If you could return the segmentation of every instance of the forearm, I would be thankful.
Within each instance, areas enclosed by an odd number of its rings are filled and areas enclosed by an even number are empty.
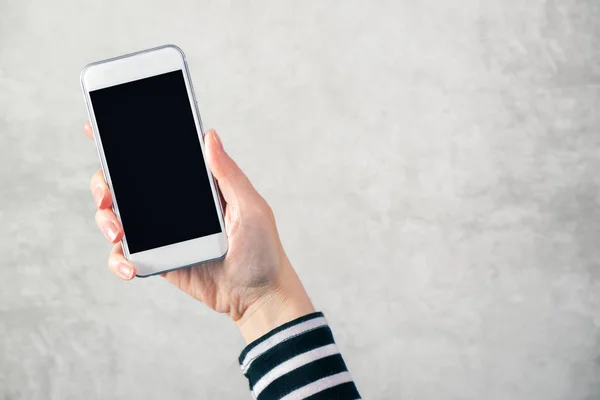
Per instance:
[[[288,263],[284,270],[278,288],[250,309],[237,323],[247,344],[239,359],[242,371],[248,379],[253,396],[259,400],[290,399],[334,399],[355,400],[361,398],[336,345],[331,331],[322,313],[316,313],[312,304],[298,277]]]
[[[245,311],[243,316],[236,323],[247,345],[276,328],[288,322],[308,314],[316,312],[300,280],[292,267],[287,260],[282,268],[281,273],[278,277],[273,289],[268,292],[263,298],[253,304]]]

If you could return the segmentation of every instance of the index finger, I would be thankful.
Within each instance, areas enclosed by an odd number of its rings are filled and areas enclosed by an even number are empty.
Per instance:
[[[93,131],[91,125],[89,121],[87,121],[84,125],[84,134],[93,140],[94,139],[93,135]]]

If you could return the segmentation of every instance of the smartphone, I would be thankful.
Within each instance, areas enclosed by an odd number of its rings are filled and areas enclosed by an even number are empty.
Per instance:
[[[184,53],[175,45],[167,45],[89,64],[81,72],[81,84],[104,176],[112,194],[114,212],[122,223],[125,234],[122,241],[125,257],[136,265],[137,276],[145,277],[222,258],[227,254],[228,246],[218,189],[204,157],[203,131],[192,84]]]

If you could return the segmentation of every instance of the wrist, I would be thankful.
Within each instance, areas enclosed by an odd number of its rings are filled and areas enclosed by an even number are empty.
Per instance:
[[[316,312],[303,286],[295,272],[288,262],[282,270],[280,278],[273,288],[267,292],[251,305],[247,308],[242,316],[236,323],[246,343],[250,343],[283,324],[308,314]]]

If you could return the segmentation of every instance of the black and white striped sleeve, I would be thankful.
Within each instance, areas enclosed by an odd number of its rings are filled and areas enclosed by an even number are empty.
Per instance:
[[[304,316],[280,326],[247,346],[243,351],[239,359],[242,371],[249,381],[250,389],[254,398],[260,400],[298,400],[302,399],[319,400],[323,399],[358,400],[360,396],[335,343],[332,333],[322,313],[318,312]]]

